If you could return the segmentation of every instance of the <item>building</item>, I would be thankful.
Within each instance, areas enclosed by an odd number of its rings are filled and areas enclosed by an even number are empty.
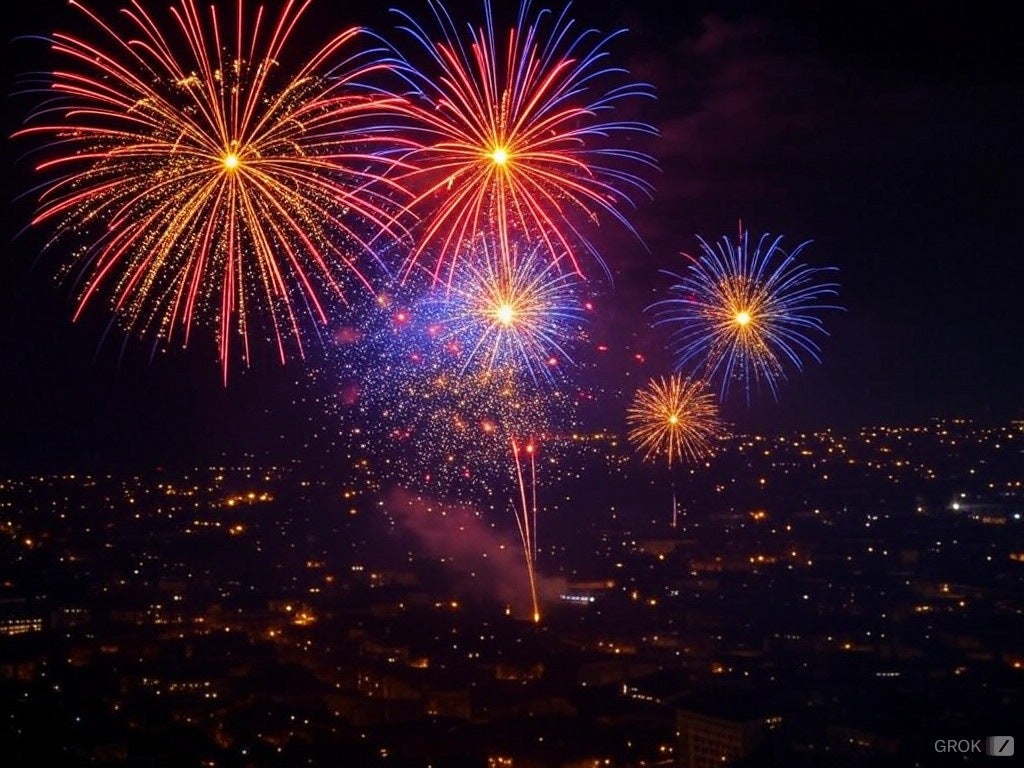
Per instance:
[[[709,768],[730,765],[750,755],[762,745],[768,732],[780,726],[783,720],[781,715],[753,709],[742,700],[728,701],[716,697],[714,701],[703,702],[693,701],[675,713],[678,738],[678,765],[682,768]]]

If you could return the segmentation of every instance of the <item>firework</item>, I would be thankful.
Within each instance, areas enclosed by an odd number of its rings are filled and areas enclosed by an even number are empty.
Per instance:
[[[706,383],[700,379],[687,379],[677,375],[651,380],[647,386],[637,392],[627,412],[627,422],[630,428],[628,437],[647,461],[666,456],[669,467],[682,460],[697,461],[705,459],[713,453],[715,440],[724,435],[725,429],[719,418],[717,404]]]
[[[534,623],[539,623],[541,618],[536,581],[537,539],[537,525],[536,474],[534,458],[535,447],[531,441],[522,447],[513,437],[511,446],[520,501],[518,506],[513,502],[512,507],[523,546],[524,556],[527,572],[533,610],[532,616]],[[520,455],[521,450],[525,451],[529,457],[531,470],[530,491],[532,498],[532,505],[528,502],[527,487]]]
[[[440,311],[444,318],[443,338],[463,357],[463,370],[506,369],[529,377],[534,384],[553,382],[564,363],[572,363],[572,358],[566,348],[571,341],[580,341],[583,333],[583,306],[577,294],[579,280],[574,274],[559,272],[556,265],[542,258],[538,247],[520,258],[516,247],[504,257],[499,246],[485,238],[479,238],[478,255],[461,263],[449,288],[441,290]]]
[[[826,334],[818,312],[840,308],[825,302],[824,298],[837,295],[837,284],[822,281],[822,276],[834,269],[811,267],[796,261],[809,242],[802,243],[788,254],[781,249],[781,238],[763,234],[751,251],[748,231],[741,229],[735,242],[724,236],[715,249],[700,237],[701,256],[690,258],[689,269],[682,275],[666,273],[677,281],[670,289],[674,297],[656,303],[647,308],[656,312],[655,325],[677,325],[672,338],[677,350],[677,370],[692,365],[709,380],[720,379],[720,393],[724,399],[733,380],[743,385],[749,402],[752,387],[764,382],[777,399],[779,383],[784,380],[787,364],[801,371],[804,355],[820,362],[820,350],[812,334]]]
[[[78,2],[71,2],[93,22],[99,42],[55,32],[50,45],[63,64],[37,87],[50,97],[17,135],[43,138],[38,171],[46,176],[33,224],[49,224],[81,245],[67,264],[79,287],[75,319],[98,296],[105,295],[118,322],[129,331],[156,336],[155,346],[178,338],[186,346],[196,325],[212,327],[225,380],[233,346],[250,360],[250,335],[271,335],[282,362],[293,344],[302,355],[300,320],[327,321],[327,300],[344,300],[347,288],[367,282],[372,249],[363,231],[392,233],[393,210],[388,201],[398,187],[384,178],[390,165],[380,154],[398,145],[379,121],[388,101],[367,91],[363,83],[386,65],[373,49],[361,47],[362,31],[354,28],[337,35],[294,70],[283,66],[284,49],[308,2],[288,1],[275,22],[259,10],[250,18],[239,1],[236,18],[223,22],[215,7],[200,7],[192,0],[183,0],[171,8],[172,23],[165,29],[137,2],[122,10],[124,32]]]
[[[650,195],[650,185],[632,170],[655,165],[648,155],[622,145],[653,129],[643,123],[610,120],[605,117],[623,101],[652,94],[649,86],[633,83],[614,85],[625,78],[625,70],[607,65],[608,45],[619,33],[603,36],[593,30],[578,31],[566,8],[556,15],[546,9],[532,14],[529,0],[521,2],[516,25],[507,31],[497,30],[489,0],[484,0],[485,22],[478,28],[468,24],[465,38],[441,2],[431,1],[437,31],[431,31],[401,11],[404,30],[424,54],[424,68],[417,68],[399,54],[399,68],[416,92],[401,109],[418,139],[418,146],[401,158],[409,168],[398,177],[415,190],[409,209],[423,220],[406,272],[431,250],[435,280],[462,257],[459,248],[482,231],[496,230],[501,247],[507,254],[514,233],[543,245],[546,257],[565,271],[583,272],[574,253],[581,245],[601,260],[580,229],[580,222],[594,223],[606,214],[633,231],[621,209],[638,193]]]

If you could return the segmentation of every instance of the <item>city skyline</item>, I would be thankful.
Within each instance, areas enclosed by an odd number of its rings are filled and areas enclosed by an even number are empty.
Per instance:
[[[746,766],[934,766],[948,741],[984,744],[985,736],[1018,732],[1024,653],[1020,632],[1024,423],[988,427],[958,419],[913,426],[732,439],[715,460],[678,481],[679,525],[673,529],[665,472],[636,467],[627,444],[613,434],[579,435],[567,452],[573,461],[546,467],[537,567],[543,622],[531,621],[530,590],[512,524],[500,503],[477,509],[383,488],[386,469],[354,460],[347,476],[300,461],[268,466],[254,461],[139,473],[77,473],[0,477],[0,545],[5,563],[0,586],[0,689],[4,708],[0,750],[6,764],[120,764],[132,760],[179,766],[464,766],[468,768],[590,765],[702,768],[734,762]],[[589,479],[598,472],[610,479],[600,490]]]

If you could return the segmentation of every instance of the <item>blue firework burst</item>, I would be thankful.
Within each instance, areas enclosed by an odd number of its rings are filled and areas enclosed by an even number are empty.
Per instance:
[[[819,313],[842,308],[829,301],[838,294],[838,284],[826,280],[835,267],[812,267],[798,260],[811,241],[802,242],[789,252],[782,249],[782,236],[761,235],[752,249],[749,232],[741,227],[736,241],[724,236],[714,247],[698,235],[700,253],[697,257],[683,254],[690,262],[685,273],[663,272],[675,280],[669,290],[671,297],[648,306],[655,316],[654,326],[673,326],[671,341],[675,353],[677,370],[691,369],[711,382],[717,382],[723,400],[734,383],[742,386],[749,402],[752,391],[765,384],[777,400],[780,383],[786,379],[787,369],[802,370],[806,357],[820,362],[820,347],[814,337],[827,334]]]

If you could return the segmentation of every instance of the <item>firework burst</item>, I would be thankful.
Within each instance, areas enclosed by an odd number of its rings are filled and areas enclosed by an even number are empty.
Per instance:
[[[697,461],[707,458],[714,452],[714,441],[725,434],[724,424],[719,418],[716,402],[705,381],[674,376],[651,380],[647,386],[637,392],[627,412],[628,436],[646,461],[665,456],[669,466],[684,460]]]
[[[566,8],[556,15],[546,9],[532,14],[529,0],[522,2],[515,27],[498,32],[489,0],[484,0],[485,22],[463,37],[443,4],[431,0],[437,31],[431,31],[401,11],[402,26],[425,55],[422,69],[400,55],[399,67],[416,92],[402,110],[420,144],[402,157],[407,169],[399,177],[415,191],[409,209],[423,220],[406,272],[428,251],[432,251],[434,278],[439,279],[457,260],[469,257],[458,249],[480,232],[495,229],[502,249],[508,253],[513,232],[542,245],[547,257],[565,271],[584,273],[574,254],[581,245],[601,261],[578,225],[582,221],[593,224],[606,214],[633,231],[621,210],[637,193],[649,195],[652,188],[633,169],[655,166],[650,156],[622,145],[653,128],[641,123],[606,119],[621,102],[653,94],[648,86],[634,83],[606,85],[624,79],[625,70],[607,65],[608,45],[619,33],[603,36],[593,30],[578,31]]]
[[[281,65],[290,36],[309,2],[288,1],[275,21],[259,10],[250,18],[239,1],[236,18],[223,23],[215,7],[201,8],[192,0],[182,0],[170,9],[173,22],[166,30],[136,1],[121,11],[124,31],[78,2],[71,3],[92,21],[100,42],[56,32],[50,46],[64,64],[41,83],[28,83],[50,96],[17,135],[44,139],[37,170],[46,176],[33,224],[48,224],[82,244],[67,265],[79,287],[76,320],[88,304],[103,294],[120,324],[129,331],[187,345],[196,325],[212,327],[225,382],[233,346],[250,361],[250,335],[271,335],[282,362],[292,345],[302,354],[300,319],[327,322],[326,300],[344,300],[346,288],[369,282],[365,267],[373,251],[364,231],[390,232],[394,211],[388,200],[397,187],[384,179],[390,164],[380,154],[397,143],[379,121],[388,101],[365,90],[365,80],[384,67],[383,59],[361,44],[361,29],[344,30],[293,71]]]
[[[750,400],[751,389],[764,382],[777,399],[779,383],[784,380],[787,364],[801,371],[804,355],[820,362],[820,349],[812,335],[826,333],[818,312],[840,308],[823,300],[837,294],[837,284],[823,281],[821,277],[835,268],[814,268],[796,261],[809,242],[802,243],[788,254],[781,249],[782,238],[763,234],[751,251],[748,231],[741,229],[735,242],[724,236],[715,249],[700,237],[701,256],[686,256],[692,263],[683,275],[667,272],[677,282],[669,288],[674,297],[655,303],[648,308],[656,313],[655,325],[677,326],[672,338],[677,351],[677,370],[692,365],[709,380],[720,379],[720,393],[724,399],[732,382],[739,381]]]
[[[504,256],[497,244],[485,238],[479,238],[479,255],[462,263],[457,270],[455,278],[439,300],[445,320],[443,337],[463,356],[463,370],[503,368],[529,377],[533,383],[552,382],[564,363],[573,361],[566,348],[571,341],[580,341],[583,333],[583,306],[578,296],[579,280],[575,274],[559,272],[556,264],[543,258],[539,246],[520,258],[517,247]]]

